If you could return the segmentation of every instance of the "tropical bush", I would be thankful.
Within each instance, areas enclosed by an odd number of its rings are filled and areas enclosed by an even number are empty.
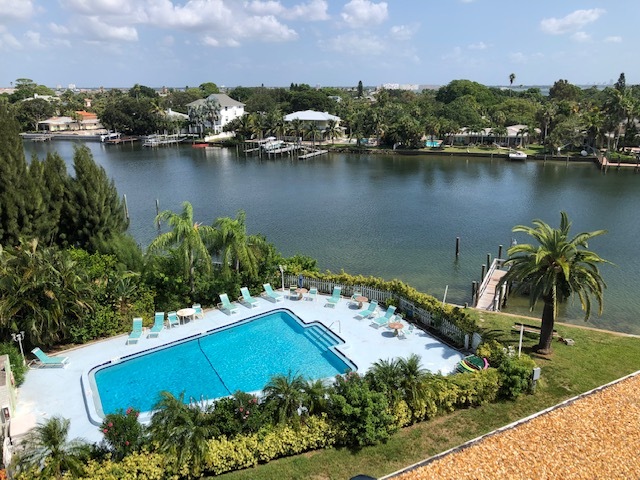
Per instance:
[[[24,362],[22,355],[19,350],[18,346],[12,342],[2,342],[0,345],[0,355],[8,355],[12,373],[13,373],[16,386],[20,386],[24,381],[25,375],[28,370],[28,366]]]
[[[534,360],[525,355],[518,357],[506,357],[498,369],[500,376],[500,390],[499,395],[504,398],[510,399],[514,399],[522,394],[530,391],[531,386],[533,369],[535,366]]]
[[[107,414],[100,427],[100,429],[104,435],[104,439],[114,459],[119,460],[139,449],[144,444],[144,427],[138,422],[139,411],[130,407],[124,412],[121,410],[114,414]]]

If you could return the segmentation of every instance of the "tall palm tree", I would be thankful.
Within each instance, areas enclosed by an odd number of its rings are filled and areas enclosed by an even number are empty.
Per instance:
[[[84,460],[88,457],[89,445],[83,440],[79,439],[67,440],[70,424],[69,420],[55,415],[44,423],[39,424],[28,432],[21,443],[22,449],[18,451],[14,461],[18,471],[24,471],[35,469],[40,472],[41,478],[52,478],[59,479],[63,478],[63,473],[68,472],[76,476],[81,475],[84,469]]]
[[[398,361],[398,366],[401,373],[401,390],[408,405],[415,411],[418,407],[424,404],[428,394],[425,384],[426,380],[430,376],[429,372],[420,366],[421,358],[416,354],[412,354],[406,358],[400,358]]]
[[[328,404],[328,400],[327,396],[329,391],[329,388],[321,378],[316,380],[307,380],[302,387],[302,404],[306,407],[307,411],[310,415],[320,414],[321,413],[326,412]]]
[[[512,88],[513,83],[516,77],[517,76],[513,73],[512,72],[509,76],[510,88]],[[512,90],[511,89],[510,92],[510,96],[512,92]]]
[[[230,273],[230,268],[232,265],[234,269],[238,274],[241,269],[250,276],[257,276],[259,248],[262,244],[261,237],[247,235],[246,226],[246,214],[243,210],[239,210],[235,219],[228,217],[221,217],[216,220],[213,227],[215,232],[213,239],[212,247],[215,253],[221,257],[223,272],[227,277]]]
[[[561,212],[560,228],[553,228],[541,220],[533,220],[534,227],[518,225],[513,228],[513,232],[525,232],[537,241],[538,245],[518,244],[508,249],[509,257],[505,264],[509,269],[499,284],[513,282],[516,291],[528,291],[531,310],[541,298],[544,304],[542,315],[541,333],[539,343],[536,347],[537,352],[550,353],[553,329],[557,315],[557,307],[559,302],[566,300],[573,294],[577,295],[585,314],[585,320],[589,318],[591,311],[591,296],[595,298],[602,314],[603,302],[603,291],[606,285],[598,270],[598,263],[609,263],[592,251],[586,250],[589,240],[607,232],[603,230],[581,233],[571,238],[569,236],[570,224],[566,212]]]
[[[275,412],[278,422],[283,422],[288,418],[296,418],[304,397],[303,392],[306,386],[304,378],[300,375],[295,375],[290,372],[286,375],[281,374],[273,376],[265,386],[263,392],[266,402],[272,402],[275,406]]]
[[[163,391],[160,395],[160,400],[156,403],[149,427],[149,431],[152,441],[157,444],[159,451],[169,456],[171,460],[175,461],[178,471],[187,467],[192,477],[198,478],[202,472],[208,448],[207,440],[213,437],[214,431],[208,420],[207,413],[197,404],[184,404],[184,392],[177,398],[169,392]]]
[[[166,210],[157,215],[155,222],[166,221],[172,229],[168,232],[162,234],[155,238],[149,246],[149,252],[158,252],[175,247],[182,261],[190,281],[191,294],[195,294],[195,273],[196,265],[208,273],[211,269],[211,258],[207,246],[215,239],[215,231],[213,227],[194,222],[193,217],[193,207],[188,201],[182,203],[183,209],[180,214]]]
[[[289,132],[291,133],[298,139],[302,138],[304,134],[304,125],[301,119],[297,118],[294,118],[290,123],[289,128]]]
[[[312,139],[312,144],[314,148],[315,146],[315,141],[317,136],[319,132],[318,128],[315,122],[312,121],[307,124],[305,128],[308,137],[310,136]]]
[[[372,364],[366,374],[366,377],[374,390],[384,393],[392,405],[402,398],[401,388],[402,378],[402,371],[398,359],[381,359]]]
[[[331,140],[333,144],[335,140],[341,132],[341,131],[336,120],[331,119],[327,122],[327,126],[324,131],[324,134],[327,138],[331,139]]]

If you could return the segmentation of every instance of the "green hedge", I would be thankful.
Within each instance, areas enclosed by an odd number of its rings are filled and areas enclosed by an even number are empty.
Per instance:
[[[364,286],[390,292],[397,297],[401,297],[418,307],[431,313],[435,319],[441,318],[449,321],[466,333],[472,333],[478,330],[475,319],[463,309],[447,304],[443,305],[441,301],[430,295],[420,292],[414,288],[396,279],[388,281],[372,276],[368,277],[360,275],[351,275],[343,272],[339,274],[328,272],[323,273],[310,271],[294,272],[301,273],[306,277],[331,282],[342,285],[359,286]],[[388,303],[396,303],[392,301]]]
[[[335,429],[325,416],[320,417],[312,416],[307,419],[305,423],[296,429],[286,425],[280,425],[273,427],[267,427],[254,434],[237,436],[232,439],[222,437],[208,441],[209,450],[205,460],[205,470],[216,475],[226,472],[251,467],[280,457],[298,454],[310,450],[327,447],[336,443],[336,433]]]

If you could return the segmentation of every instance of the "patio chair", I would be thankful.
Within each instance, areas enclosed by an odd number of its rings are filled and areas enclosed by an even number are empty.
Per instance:
[[[256,298],[252,297],[247,287],[242,287],[241,289],[241,293],[242,295],[238,300],[250,306],[250,308],[257,307],[258,305],[258,301]]]
[[[412,334],[415,328],[416,327],[412,324],[408,324],[410,325],[406,328],[408,329],[403,329],[398,332],[398,338],[401,339],[406,339],[408,335]]]
[[[373,319],[371,325],[377,328],[383,327],[389,324],[395,317],[394,312],[395,314],[396,307],[392,305],[388,307],[386,312],[384,316]]]
[[[313,287],[309,289],[307,296],[307,300],[316,301],[317,299],[318,292],[317,288]]]
[[[356,318],[361,319],[369,318],[376,313],[376,308],[377,310],[378,303],[376,300],[372,300],[369,304],[368,308],[364,310],[359,311],[355,316]]]
[[[356,298],[362,296],[362,293],[358,290],[354,290],[353,293],[350,298],[349,301],[350,304],[354,304],[353,303],[357,304],[360,303],[356,301]]]
[[[142,318],[137,317],[132,320],[132,330],[127,339],[126,344],[128,345],[133,343],[137,343],[142,335],[143,331]]]
[[[338,303],[340,299],[341,287],[337,286],[333,287],[333,292],[331,297],[327,298],[327,303],[324,305],[334,308]]]
[[[300,295],[298,291],[298,286],[296,285],[290,285],[289,292],[289,297],[290,299],[295,298],[296,300],[300,298]]]
[[[193,316],[194,319],[199,318],[201,319],[204,318],[203,310],[200,304],[198,303],[194,303],[192,306],[192,307],[195,311],[195,312]]]
[[[155,312],[154,324],[149,331],[148,336],[149,338],[154,337],[158,337],[160,333],[164,328],[164,312]]]
[[[230,302],[227,294],[225,293],[224,293],[219,295],[221,301],[222,302],[218,304],[218,308],[222,310],[227,310],[229,314],[238,313],[238,306]]]
[[[46,367],[55,367],[64,368],[69,362],[68,357],[49,356],[45,353],[38,347],[37,347],[32,350],[32,354],[36,355],[39,366]]]
[[[283,296],[280,294],[274,291],[269,283],[265,284],[263,284],[264,291],[263,296],[265,296],[271,299],[275,300],[275,302],[283,301]]]
[[[176,327],[180,325],[176,310],[171,312],[168,312],[167,317],[169,328]]]

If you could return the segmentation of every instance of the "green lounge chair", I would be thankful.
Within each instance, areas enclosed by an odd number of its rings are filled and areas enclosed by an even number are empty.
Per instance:
[[[414,324],[409,324],[408,328],[407,329],[403,329],[398,332],[398,338],[401,339],[406,339],[408,335],[412,334],[415,328]]]
[[[258,301],[256,298],[252,297],[247,287],[243,287],[241,288],[241,292],[242,296],[238,300],[241,301],[246,304],[250,306],[250,308],[257,307],[258,305]]]
[[[160,333],[164,328],[164,312],[155,312],[154,324],[150,330],[149,329],[148,337],[158,337]]]
[[[194,315],[193,316],[194,319],[199,318],[201,319],[204,318],[203,310],[200,304],[198,303],[196,303],[192,305],[192,307],[195,311]]]
[[[359,311],[355,316],[357,317],[355,318],[362,319],[369,318],[376,313],[376,308],[377,310],[378,303],[376,300],[372,300],[369,305],[367,309]]]
[[[227,294],[224,293],[219,295],[221,301],[222,302],[218,304],[218,308],[222,310],[227,310],[230,314],[237,313],[238,309],[237,305],[235,305],[230,302]]]
[[[317,288],[313,287],[311,288],[310,288],[306,298],[308,299],[306,300],[316,301],[317,299],[318,292]]]
[[[45,353],[38,347],[37,347],[32,350],[32,353],[36,356],[38,360],[39,366],[46,367],[55,367],[64,368],[69,362],[68,357],[60,357],[54,356],[50,357]]]
[[[275,302],[283,301],[284,299],[282,295],[278,293],[273,290],[270,284],[263,284],[264,291],[264,295],[269,298],[275,300]]]
[[[167,317],[169,328],[175,327],[180,325],[176,310],[171,312],[168,312]]]
[[[296,300],[300,299],[300,295],[297,290],[299,290],[298,289],[297,285],[291,285],[289,291],[289,297],[290,299],[295,298]]]
[[[142,318],[134,318],[133,320],[132,329],[131,333],[130,333],[126,343],[128,345],[132,343],[137,343],[142,335],[143,331]]]
[[[341,287],[336,286],[333,288],[333,292],[331,297],[327,298],[327,302],[325,305],[333,308],[338,303],[340,299]]]
[[[383,327],[387,325],[394,319],[395,315],[394,315],[396,308],[395,306],[389,306],[384,316],[382,317],[374,318],[371,325],[377,328]]]

